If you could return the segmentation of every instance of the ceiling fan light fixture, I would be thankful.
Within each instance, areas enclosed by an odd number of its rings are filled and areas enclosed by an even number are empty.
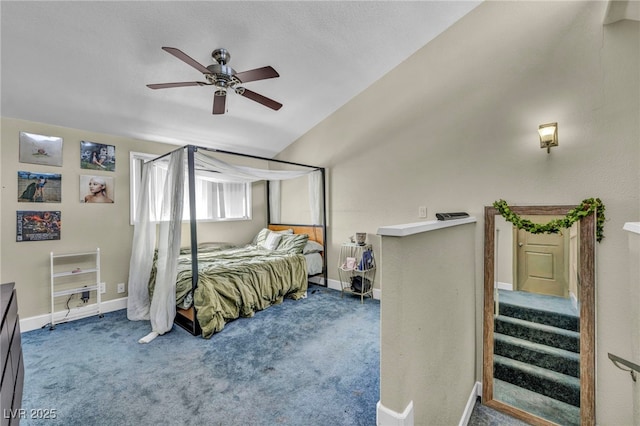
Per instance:
[[[178,49],[171,47],[163,47],[162,49],[201,72],[204,76],[207,82],[199,82],[193,81],[189,82],[156,84],[146,85],[152,89],[159,89],[190,86],[215,86],[213,114],[225,114],[226,94],[229,89],[242,96],[274,110],[279,110],[283,105],[271,99],[240,86],[242,84],[249,82],[279,77],[278,73],[271,66],[267,66],[238,73],[232,68],[226,65],[230,60],[231,54],[224,48],[215,49],[211,54],[216,63],[210,65],[206,67]]]

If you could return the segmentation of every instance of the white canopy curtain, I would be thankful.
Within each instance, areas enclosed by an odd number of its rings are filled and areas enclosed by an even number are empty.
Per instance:
[[[186,146],[175,151],[168,155],[169,162],[166,166],[167,155],[145,163],[142,170],[142,179],[137,204],[138,217],[134,220],[134,233],[130,263],[127,315],[130,320],[150,320],[153,331],[138,342],[146,343],[171,330],[176,314],[175,298],[177,269],[177,262],[180,248],[185,186],[188,174],[187,150],[195,148]],[[232,165],[202,153],[196,149],[193,156],[193,175],[199,179],[223,182],[227,190],[232,192],[236,184],[264,180],[277,181],[296,178],[309,175],[310,197],[313,224],[322,224],[322,172],[317,168],[301,171],[268,170]],[[159,224],[156,279],[152,300],[149,298],[148,287],[156,245],[156,228]],[[156,173],[155,168],[166,168],[166,173]]]
[[[281,223],[281,185],[279,180],[275,180],[273,181],[269,181],[269,195],[268,193],[269,201],[269,214],[270,220],[274,223]]]
[[[171,330],[175,316],[175,283],[177,271],[177,260],[180,248],[182,215],[184,194],[184,181],[186,160],[184,148],[170,153],[168,171],[163,182],[158,182],[152,170],[158,164],[146,163],[143,167],[142,184],[138,199],[138,216],[134,223],[134,235],[129,276],[129,292],[127,313],[129,320],[151,320],[152,332],[138,342],[146,344],[156,337]],[[158,218],[170,218],[159,222],[159,232],[157,252],[157,272],[153,298],[149,300],[148,285],[154,257],[156,225]],[[160,197],[161,212],[157,215],[155,197]],[[165,188],[161,193],[157,188]]]
[[[311,215],[311,224],[316,225],[323,225],[323,209],[324,203],[323,184],[322,180],[324,176],[320,170],[316,170],[308,175],[309,185],[309,199]]]

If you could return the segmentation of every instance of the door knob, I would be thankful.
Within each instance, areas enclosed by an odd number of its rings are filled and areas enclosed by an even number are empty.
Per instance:
[[[520,247],[522,247],[524,244],[521,242],[519,242],[518,245]]]

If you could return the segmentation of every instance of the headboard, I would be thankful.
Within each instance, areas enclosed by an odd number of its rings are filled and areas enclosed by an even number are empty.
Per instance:
[[[269,224],[268,229],[275,231],[279,231],[283,230],[292,229],[295,234],[308,234],[310,240],[315,241],[324,246],[324,240],[323,225],[299,225],[277,224]]]

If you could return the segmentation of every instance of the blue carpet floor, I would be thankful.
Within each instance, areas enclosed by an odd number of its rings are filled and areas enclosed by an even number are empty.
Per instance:
[[[376,404],[379,399],[379,302],[370,299],[361,304],[358,297],[341,298],[339,292],[311,285],[308,298],[296,301],[288,300],[258,313],[252,318],[242,318],[227,324],[224,330],[208,340],[192,336],[178,327],[145,346],[136,342],[150,331],[149,322],[128,322],[125,310],[106,314],[104,318],[94,317],[59,325],[52,331],[45,329],[23,333],[22,338],[25,367],[23,408],[55,410],[56,418],[47,420],[25,419],[21,424],[107,425],[375,425]]]

